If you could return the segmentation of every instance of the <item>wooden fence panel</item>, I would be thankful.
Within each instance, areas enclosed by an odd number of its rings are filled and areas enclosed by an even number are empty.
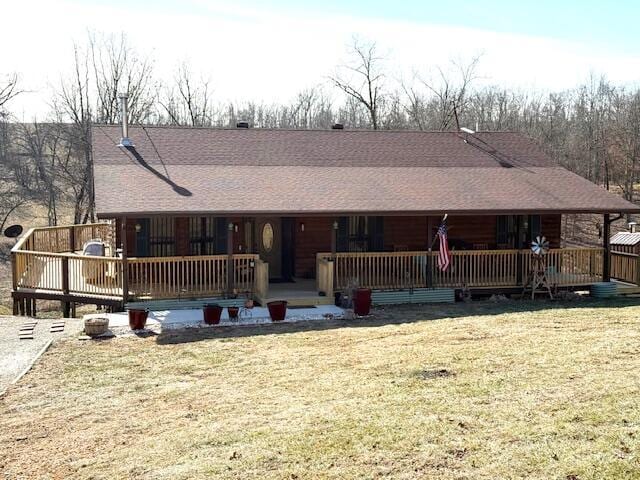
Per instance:
[[[639,256],[635,254],[611,251],[611,278],[617,279],[628,283],[638,284],[639,280],[638,276],[640,272],[638,268]]]

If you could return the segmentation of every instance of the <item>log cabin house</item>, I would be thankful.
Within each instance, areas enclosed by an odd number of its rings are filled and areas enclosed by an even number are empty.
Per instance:
[[[13,249],[13,292],[15,313],[34,313],[36,298],[61,300],[67,314],[75,303],[91,303],[121,309],[128,303],[153,300],[249,296],[262,303],[277,298],[304,305],[334,302],[333,295],[354,284],[382,291],[446,288],[488,293],[521,291],[531,257],[530,241],[541,234],[549,240],[548,268],[556,288],[576,289],[610,278],[609,227],[616,215],[640,211],[638,207],[555,164],[530,138],[515,132],[483,132],[475,133],[402,131],[233,129],[143,126],[126,127],[95,125],[92,131],[96,210],[101,223],[29,230]],[[604,224],[603,246],[598,248],[561,248],[561,216],[572,213],[602,213]],[[452,265],[445,273],[438,270],[433,260],[432,240],[443,215],[447,213]],[[85,243],[94,237],[106,242],[105,256],[93,257],[80,254]]]

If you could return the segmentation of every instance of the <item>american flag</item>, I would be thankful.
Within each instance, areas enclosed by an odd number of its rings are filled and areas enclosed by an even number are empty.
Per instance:
[[[444,272],[449,268],[451,261],[451,256],[448,245],[446,224],[443,221],[438,229],[437,234],[439,241],[440,246],[439,249],[437,261],[437,265],[440,270]]]

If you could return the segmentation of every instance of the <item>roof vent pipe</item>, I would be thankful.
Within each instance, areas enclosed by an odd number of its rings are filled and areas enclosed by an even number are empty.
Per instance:
[[[334,123],[331,128],[334,130],[342,130],[344,129],[344,125],[340,123]]]
[[[128,95],[127,93],[119,95],[121,103],[121,119],[122,133],[120,142],[119,147],[133,147],[134,145],[130,138],[128,136],[128,111],[127,106]]]
[[[241,129],[241,128],[248,129],[249,127],[249,122],[245,121],[240,121],[236,123],[236,128]]]
[[[629,222],[628,225],[629,232],[634,233],[636,233],[636,229],[637,223],[635,222]]]

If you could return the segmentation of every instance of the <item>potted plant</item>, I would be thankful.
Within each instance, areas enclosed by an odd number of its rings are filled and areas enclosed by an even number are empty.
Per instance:
[[[216,304],[205,304],[203,307],[204,322],[210,325],[219,324],[221,316],[223,309],[220,305]]]
[[[371,296],[372,292],[371,289],[365,288],[356,288],[354,296],[354,311],[356,315],[360,316],[364,316],[369,315],[372,300]]]
[[[238,318],[239,308],[240,307],[234,306],[228,306],[227,308],[229,317],[231,320],[235,320]]]
[[[145,327],[148,316],[149,310],[147,309],[130,309],[128,312],[129,325],[132,330],[139,330]]]
[[[286,316],[287,305],[287,301],[273,301],[268,303],[267,304],[268,310],[272,321],[275,322],[284,320]]]

